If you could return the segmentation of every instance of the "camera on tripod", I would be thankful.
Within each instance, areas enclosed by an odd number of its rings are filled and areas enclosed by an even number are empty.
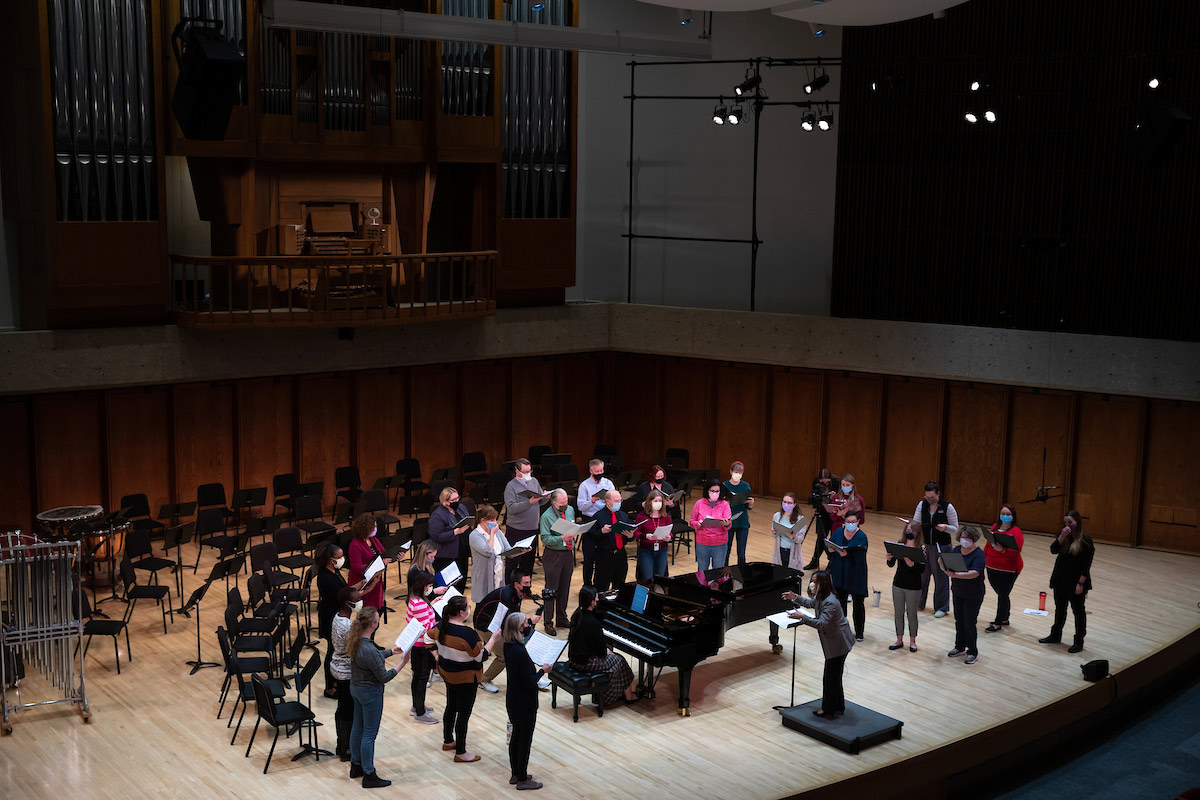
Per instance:
[[[553,589],[545,588],[540,592],[540,604],[538,595],[529,594],[535,605],[537,615],[542,615],[545,605],[557,597],[557,590]]]

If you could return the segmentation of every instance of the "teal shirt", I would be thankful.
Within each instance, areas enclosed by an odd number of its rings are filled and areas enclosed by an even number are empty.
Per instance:
[[[746,512],[743,516],[735,521],[732,526],[733,530],[750,528],[749,513],[749,508],[744,502],[740,502],[730,499],[731,514],[735,516],[742,512]],[[736,487],[727,480],[722,483],[723,488],[731,495],[743,495],[750,496],[752,490],[750,484],[743,479]]]

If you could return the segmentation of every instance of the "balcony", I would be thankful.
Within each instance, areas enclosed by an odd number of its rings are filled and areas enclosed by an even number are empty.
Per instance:
[[[487,316],[495,313],[497,251],[431,253],[394,256],[322,256],[202,257],[171,255],[172,309],[177,325],[211,329],[289,327],[353,327],[402,324],[423,320]]]

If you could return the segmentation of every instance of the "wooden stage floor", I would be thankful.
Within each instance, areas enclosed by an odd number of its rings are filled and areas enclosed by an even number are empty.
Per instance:
[[[981,614],[979,662],[972,666],[946,656],[954,637],[953,620],[921,613],[917,653],[886,650],[894,638],[890,582],[882,539],[894,537],[901,524],[889,515],[869,514],[870,586],[883,591],[880,608],[868,607],[866,637],[846,661],[846,697],[904,722],[903,738],[851,756],[782,727],[774,706],[789,703],[792,636],[786,631],[783,655],[770,653],[765,620],[732,629],[720,654],[695,668],[692,684],[692,717],[677,716],[675,670],[664,670],[655,700],[608,710],[602,719],[588,706],[572,724],[569,700],[552,711],[548,692],[543,692],[530,769],[545,785],[539,796],[554,798],[782,798],[900,762],[1017,718],[1084,689],[1079,664],[1106,657],[1114,674],[1180,639],[1200,627],[1195,590],[1200,584],[1200,558],[1098,544],[1086,650],[1077,655],[1036,642],[1049,628],[1049,619],[1022,614],[1046,587],[1052,561],[1049,536],[1027,536],[1024,571],[1015,586],[1012,626],[998,634],[982,632],[996,605],[990,590]],[[94,640],[86,665],[92,720],[89,725],[62,705],[18,712],[12,735],[0,740],[0,783],[11,798],[141,796],[275,798],[362,791],[346,779],[346,766],[333,758],[290,760],[296,741],[281,738],[268,774],[261,774],[271,739],[261,728],[250,757],[243,758],[254,711],[232,748],[224,719],[215,719],[222,670],[210,668],[190,677],[184,662],[195,657],[195,621],[178,616],[164,637],[157,608],[143,601],[131,622],[133,659],[116,675],[109,639]],[[455,764],[440,748],[441,726],[418,725],[409,718],[409,670],[389,685],[376,753],[377,770],[394,784],[383,792],[475,800],[509,794],[503,676],[499,695],[480,693],[471,722],[469,748],[483,757],[477,764]],[[796,702],[819,697],[822,660],[816,632],[799,630]],[[204,658],[220,661],[214,632],[225,603],[217,583],[202,610]],[[753,515],[750,558],[770,560],[769,512],[778,506],[765,498]],[[334,749],[333,701],[319,696],[314,694],[324,747]],[[36,673],[22,685],[26,701],[51,696]],[[390,641],[403,627],[403,615],[392,615],[379,640]],[[445,706],[444,688],[435,682],[428,695],[438,717]],[[682,551],[673,573],[692,570],[695,558]],[[187,571],[184,595],[199,582]],[[201,575],[213,561],[209,551],[201,559]]]

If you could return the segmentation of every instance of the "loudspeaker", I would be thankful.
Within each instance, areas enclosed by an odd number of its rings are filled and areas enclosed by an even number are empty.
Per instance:
[[[1191,118],[1181,110],[1164,99],[1154,98],[1144,104],[1135,125],[1131,141],[1131,147],[1135,156],[1146,163],[1155,163],[1164,159],[1175,142],[1179,139]]]
[[[179,69],[179,73],[172,100],[172,110],[185,138],[201,140],[220,140],[224,138],[233,107],[239,101],[239,87],[245,75],[245,59],[235,47],[220,38],[221,21],[185,19],[173,30],[171,41]]]
[[[1090,682],[1096,682],[1109,675],[1109,662],[1106,660],[1094,660],[1080,666],[1084,679]]]

